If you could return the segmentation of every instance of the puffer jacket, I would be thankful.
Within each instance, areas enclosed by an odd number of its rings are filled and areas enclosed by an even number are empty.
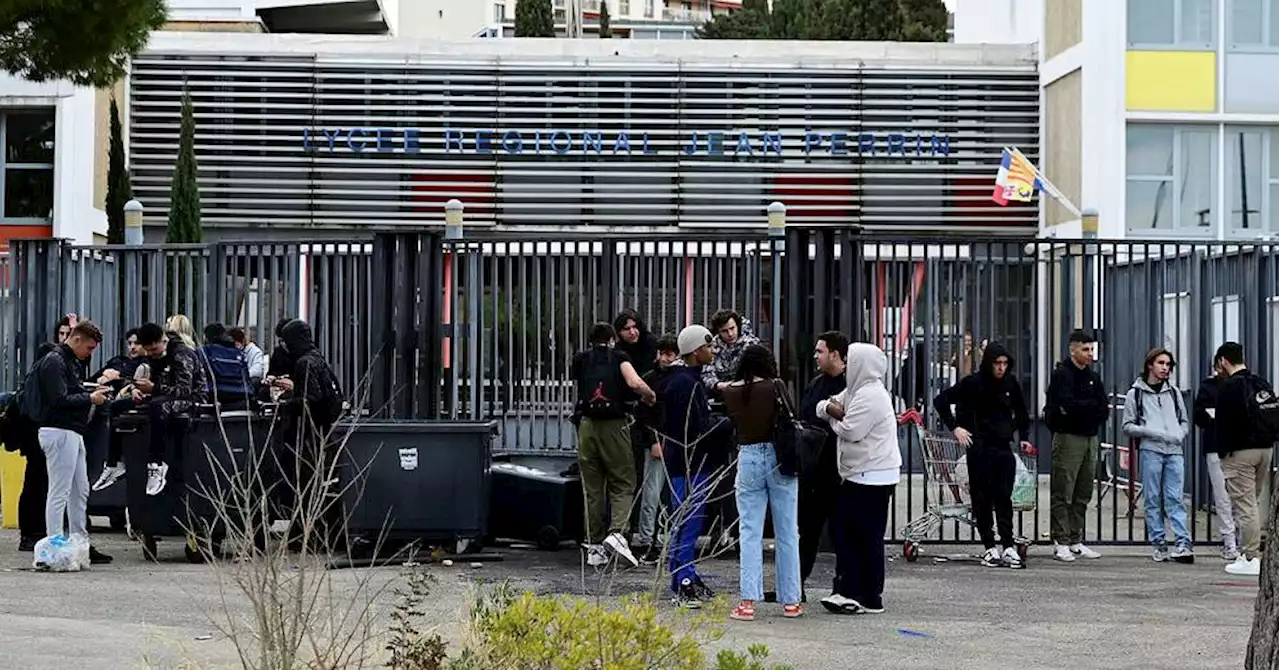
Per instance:
[[[726,344],[717,335],[714,340],[714,357],[712,363],[702,368],[701,379],[708,393],[714,394],[717,383],[732,381],[737,370],[739,363],[746,348],[754,344],[759,344],[760,340],[754,333],[749,319],[743,318],[739,328],[739,337],[731,344]]]

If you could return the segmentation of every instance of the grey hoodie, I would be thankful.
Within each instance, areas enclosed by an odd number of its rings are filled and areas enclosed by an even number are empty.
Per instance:
[[[846,389],[837,396],[845,411],[844,419],[837,420],[826,415],[827,400],[820,401],[815,409],[819,417],[826,417],[837,438],[837,467],[841,478],[855,483],[896,484],[902,463],[898,442],[897,424],[891,397],[884,383],[887,367],[886,355],[878,348],[868,343],[851,343],[847,351]],[[868,474],[890,472],[890,481],[868,481]]]
[[[1188,432],[1190,417],[1179,390],[1167,380],[1157,394],[1142,378],[1137,378],[1126,395],[1123,413],[1123,430],[1126,435],[1139,441],[1139,449],[1169,455],[1184,454],[1183,442]],[[1142,402],[1142,419],[1139,423],[1137,402]]]

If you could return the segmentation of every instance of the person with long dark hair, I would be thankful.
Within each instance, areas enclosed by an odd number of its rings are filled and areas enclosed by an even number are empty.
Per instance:
[[[802,616],[798,516],[799,478],[781,473],[775,442],[780,403],[790,412],[794,406],[778,378],[776,364],[772,352],[760,345],[749,345],[743,352],[733,381],[723,387],[724,400],[732,422],[736,428],[739,453],[735,492],[739,519],[740,565],[740,602],[729,615],[736,620],[754,620],[755,602],[763,599],[763,536],[766,506],[771,512],[776,543],[775,557],[778,600],[783,604],[783,617],[792,618]]]

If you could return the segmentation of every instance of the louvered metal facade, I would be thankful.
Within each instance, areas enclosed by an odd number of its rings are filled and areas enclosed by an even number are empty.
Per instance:
[[[206,230],[216,237],[246,237],[266,230],[305,229],[315,236],[348,235],[353,230],[443,223],[443,203],[454,196],[465,202],[467,224],[532,230],[659,229],[760,226],[769,201],[784,201],[794,222],[900,230],[1033,232],[1038,220],[1035,206],[998,207],[989,200],[1002,146],[1017,146],[1037,160],[1039,101],[1034,50],[1026,46],[903,45],[763,42],[741,43],[669,43],[500,40],[445,44],[352,39],[331,41],[262,35],[210,36],[162,34],[132,66],[129,129],[134,192],[148,207],[149,223],[163,223],[178,134],[180,101],[185,84],[195,105],[203,214]]]

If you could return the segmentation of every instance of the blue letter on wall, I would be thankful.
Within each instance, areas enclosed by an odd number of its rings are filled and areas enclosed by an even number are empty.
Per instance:
[[[450,152],[455,150],[459,151],[463,151],[463,135],[461,131],[449,128],[445,130],[445,139],[444,143],[446,152]]]

